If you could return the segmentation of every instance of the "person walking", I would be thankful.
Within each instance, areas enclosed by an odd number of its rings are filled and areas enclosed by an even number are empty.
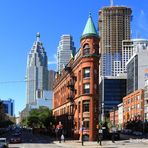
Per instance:
[[[103,133],[103,131],[104,130],[100,129],[98,131],[98,142],[100,145],[101,147],[102,143]]]
[[[113,143],[115,143],[115,134],[113,130],[111,138]]]
[[[62,134],[63,126],[60,121],[58,125],[57,126],[58,131],[57,129],[57,135],[59,143],[61,143],[61,138]]]

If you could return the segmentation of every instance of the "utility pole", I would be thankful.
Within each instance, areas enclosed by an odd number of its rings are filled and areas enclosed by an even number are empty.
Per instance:
[[[113,122],[112,135],[112,141],[114,144],[115,140],[115,107],[113,107]]]
[[[113,125],[115,128],[115,107],[113,107],[113,114],[114,112],[113,119]]]
[[[84,145],[83,141],[84,143],[83,138],[83,120],[82,123],[82,146]]]

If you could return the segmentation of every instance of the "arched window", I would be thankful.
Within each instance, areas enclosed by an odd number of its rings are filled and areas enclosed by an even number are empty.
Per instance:
[[[90,48],[88,44],[85,44],[83,48],[83,55],[89,55],[90,53]]]

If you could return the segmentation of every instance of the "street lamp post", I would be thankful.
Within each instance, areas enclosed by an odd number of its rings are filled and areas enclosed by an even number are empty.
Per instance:
[[[114,144],[115,140],[115,132],[114,134],[115,130],[115,107],[113,107],[113,122],[112,135],[112,141]]]
[[[84,145],[83,132],[83,120],[82,123],[82,147]]]

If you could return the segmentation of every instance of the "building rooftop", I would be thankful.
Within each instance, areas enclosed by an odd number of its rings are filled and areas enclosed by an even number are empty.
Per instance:
[[[113,6],[106,6],[101,9],[101,10],[104,9],[125,9],[126,8],[130,9],[132,8],[125,6],[121,6],[115,5]]]
[[[94,36],[98,37],[98,34],[93,21],[91,15],[90,13],[86,24],[84,30],[82,34],[81,39],[88,36]]]

